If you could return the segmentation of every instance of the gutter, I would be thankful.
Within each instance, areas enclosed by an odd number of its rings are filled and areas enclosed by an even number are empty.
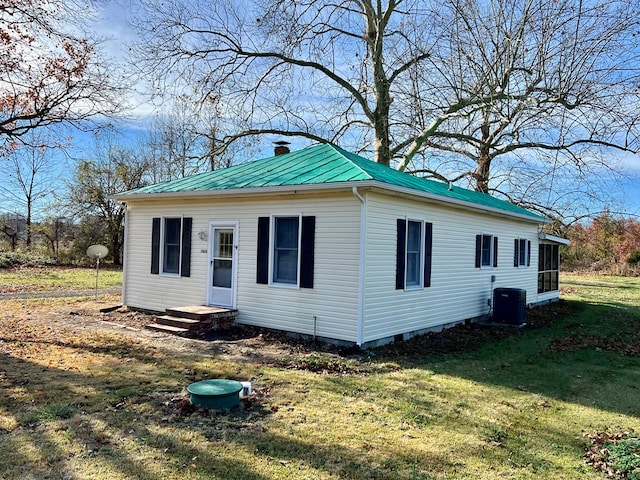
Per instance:
[[[361,205],[360,232],[359,268],[358,279],[358,296],[357,319],[357,345],[362,347],[364,335],[364,292],[366,249],[366,200],[358,191],[357,187],[353,185],[352,190],[353,195],[360,201]]]
[[[122,263],[123,267],[122,279],[121,296],[121,303],[124,307],[127,305],[126,298],[126,290],[127,268],[128,264],[127,260],[128,242],[128,206],[126,202],[121,202],[121,204],[124,209],[125,216],[124,217],[124,228],[123,239],[124,239]]]

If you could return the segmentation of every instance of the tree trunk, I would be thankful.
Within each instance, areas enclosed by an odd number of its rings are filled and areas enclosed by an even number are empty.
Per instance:
[[[390,83],[385,70],[383,37],[385,29],[384,20],[384,11],[365,10],[367,29],[366,39],[373,66],[373,70],[376,104],[372,120],[374,132],[374,161],[387,166],[390,166],[390,141],[389,120],[391,100],[390,91]]]
[[[489,193],[490,167],[492,158],[486,153],[484,152],[477,158],[477,166],[473,174],[473,177],[476,183],[475,188],[476,191],[484,193]]]
[[[32,203],[31,198],[27,197],[27,212],[25,224],[26,232],[26,245],[28,251],[31,247],[32,239],[32,211],[31,213],[32,207]]]
[[[374,123],[374,161],[382,164],[388,166],[390,165],[390,148],[389,117],[389,108],[390,100],[388,88],[385,93],[380,95]]]

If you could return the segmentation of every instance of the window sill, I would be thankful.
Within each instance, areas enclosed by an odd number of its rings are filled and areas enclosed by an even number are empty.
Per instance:
[[[269,283],[269,287],[281,288],[290,289],[298,289],[300,288],[298,284],[281,283],[275,282],[271,282],[273,283]]]

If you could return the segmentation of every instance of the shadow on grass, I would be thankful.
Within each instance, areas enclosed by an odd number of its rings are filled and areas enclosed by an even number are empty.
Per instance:
[[[0,438],[0,478],[33,478],[46,479],[75,478],[78,471],[82,471],[83,478],[115,478],[164,479],[169,472],[173,478],[179,478],[181,469],[186,472],[195,468],[202,470],[203,478],[212,478],[222,472],[223,478],[244,478],[252,480],[262,480],[268,478],[252,471],[252,466],[246,462],[217,454],[215,449],[193,447],[191,441],[192,432],[185,432],[183,440],[176,441],[161,433],[153,433],[147,428],[152,425],[167,427],[163,431],[175,431],[190,426],[181,424],[179,417],[173,425],[166,424],[167,407],[162,399],[148,394],[155,388],[165,389],[173,388],[177,395],[181,390],[178,386],[166,383],[148,386],[148,373],[131,370],[119,384],[110,373],[84,374],[68,369],[47,366],[0,352],[3,394],[0,404],[0,421],[13,426],[3,429]],[[56,419],[55,408],[49,408],[50,415],[43,419],[39,412],[54,404],[66,405],[65,414]],[[130,397],[113,396],[114,390],[129,391]],[[225,477],[225,471],[237,476]]]
[[[528,327],[521,329],[505,327],[462,326],[410,340],[404,344],[393,345],[378,352],[381,360],[392,360],[407,368],[421,368],[478,382],[502,386],[623,414],[640,417],[640,403],[636,402],[640,394],[640,308],[617,302],[595,303],[572,301],[564,301],[528,311]]]
[[[216,478],[258,480],[284,476],[299,478],[306,476],[297,469],[312,470],[345,479],[431,479],[431,473],[443,472],[456,465],[456,454],[448,450],[425,452],[407,445],[390,445],[380,438],[373,438],[366,444],[351,446],[347,442],[335,443],[313,433],[313,427],[290,425],[288,434],[276,433],[254,419],[271,415],[259,406],[218,414],[183,414],[162,398],[152,396],[144,387],[147,375],[132,369],[120,382],[109,372],[81,373],[72,369],[52,367],[0,352],[4,395],[0,402],[1,421],[13,416],[16,425],[0,434],[0,478],[50,479],[75,478],[133,478],[144,480],[175,478]],[[55,402],[67,405],[71,413],[56,418],[38,419],[37,411]],[[131,396],[125,399],[113,399],[111,393],[112,388],[130,388]],[[482,446],[475,445],[473,454],[482,455]],[[133,386],[141,386],[142,390],[134,394]],[[162,388],[178,387],[165,383]]]

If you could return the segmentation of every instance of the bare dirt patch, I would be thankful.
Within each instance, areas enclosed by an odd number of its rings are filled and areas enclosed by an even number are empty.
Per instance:
[[[50,298],[19,300],[0,300],[0,329],[0,351],[17,342],[42,342],[63,346],[78,346],[94,339],[100,339],[105,344],[105,337],[116,336],[133,349],[147,348],[168,355],[215,356],[219,359],[282,366],[289,368],[324,371],[330,373],[356,370],[346,366],[337,348],[327,345],[295,340],[281,334],[243,327],[234,327],[218,332],[213,332],[202,339],[190,339],[150,330],[144,327],[156,321],[153,314],[121,308],[105,312],[100,311],[118,305],[118,296],[100,296],[97,302],[92,298]]]

